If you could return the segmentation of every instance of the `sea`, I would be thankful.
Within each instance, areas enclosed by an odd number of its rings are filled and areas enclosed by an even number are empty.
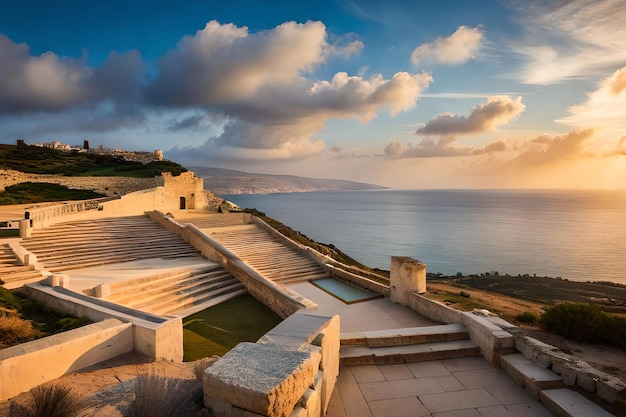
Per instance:
[[[577,281],[610,281],[626,285],[626,191],[484,190],[376,190],[372,191],[345,191],[268,194],[241,194],[220,196],[244,208],[256,208],[316,241],[334,245],[364,265],[389,270],[391,256],[409,256],[426,264],[428,272],[450,275],[492,273],[507,274],[515,276],[546,276]]]

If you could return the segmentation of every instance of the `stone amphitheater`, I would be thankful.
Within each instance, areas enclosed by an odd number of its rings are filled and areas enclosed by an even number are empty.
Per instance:
[[[255,343],[243,342],[204,371],[204,405],[214,415],[223,416],[486,416],[607,416],[624,399],[625,385],[564,353],[524,335],[518,328],[496,317],[456,311],[420,295],[426,290],[425,266],[412,258],[394,257],[391,261],[391,279],[376,279],[289,240],[257,218],[245,213],[218,213],[207,209],[211,195],[204,192],[202,180],[187,172],[179,177],[167,176],[154,180],[149,189],[132,190],[138,184],[108,179],[100,185],[121,197],[26,209],[20,223],[20,237],[0,242],[0,276],[7,286],[62,312],[89,317],[95,324],[0,351],[0,414],[11,400],[38,384],[72,376],[76,382],[84,370],[134,354],[156,361],[182,365],[182,318],[248,292],[285,319]],[[123,415],[123,408],[107,406],[109,388],[92,393],[100,402],[90,414],[98,417]],[[342,291],[360,293],[358,302],[347,300]],[[331,280],[332,288],[319,286],[323,280]],[[6,184],[19,179],[8,174]]]

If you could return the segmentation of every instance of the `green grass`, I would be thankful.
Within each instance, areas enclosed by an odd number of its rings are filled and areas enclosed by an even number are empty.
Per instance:
[[[168,160],[155,161],[145,165],[139,162],[126,161],[116,156],[62,151],[34,146],[27,146],[20,148],[14,145],[0,144],[0,168],[11,169],[27,173],[40,174],[53,174],[71,176],[122,176],[148,178],[156,176],[163,172],[170,172],[175,176],[188,170],[179,164]]]
[[[56,184],[26,182],[7,187],[0,194],[0,205],[7,205],[31,203],[77,200],[83,200],[102,197],[105,195],[89,190],[70,189],[64,186]]]
[[[0,229],[0,239],[3,238],[7,238],[18,237],[19,235],[19,229]]]
[[[254,342],[282,321],[280,317],[249,294],[245,294],[195,314],[184,319],[183,328],[184,361],[192,361],[215,355],[222,356],[238,344],[245,341]]]

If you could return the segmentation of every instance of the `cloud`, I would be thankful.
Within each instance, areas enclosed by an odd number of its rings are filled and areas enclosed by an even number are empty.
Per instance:
[[[585,142],[589,140],[594,134],[593,129],[585,129],[570,132],[566,134],[558,135],[552,135],[546,134],[535,138],[526,143],[526,150],[507,162],[506,165],[510,167],[524,168],[542,166],[557,166],[562,163],[571,161],[586,155],[591,155],[585,149]]]
[[[62,111],[73,107],[89,105],[108,100],[121,101],[136,99],[139,93],[139,88],[136,78],[145,68],[138,53],[134,51],[121,55],[112,53],[100,68],[94,69],[88,66],[81,60],[60,57],[52,52],[47,52],[39,56],[31,56],[29,47],[25,44],[16,44],[5,36],[0,34],[0,92],[0,112],[7,114],[20,114],[51,111]]]
[[[507,96],[490,96],[485,104],[476,105],[472,110],[469,116],[460,116],[449,113],[443,113],[428,121],[425,126],[417,130],[415,134],[422,135],[459,135],[493,131],[500,125],[508,123],[516,118],[524,111],[525,107],[520,96],[514,100]]]
[[[482,48],[484,35],[482,28],[478,27],[470,28],[466,26],[460,26],[453,34],[446,38],[438,37],[435,41],[423,44],[414,49],[411,55],[411,63],[416,66],[424,60],[432,60],[438,63],[452,65],[460,64],[474,58],[475,54]]]
[[[228,120],[221,135],[210,139],[198,150],[206,150],[218,147],[280,151],[259,153],[260,158],[270,155],[285,157],[298,157],[320,153],[326,146],[316,135],[330,119],[358,118],[365,122],[369,121],[385,108],[393,115],[413,107],[422,90],[433,80],[430,75],[399,72],[387,80],[378,74],[370,77],[350,76],[344,72],[337,72],[331,80],[313,80],[312,74],[317,67],[338,56],[345,58],[357,53],[364,46],[359,40],[350,40],[350,36],[334,38],[334,42],[329,42],[325,26],[320,22],[309,22],[302,24],[287,22],[271,30],[250,34],[247,28],[210,21],[204,29],[182,39],[174,50],[168,52],[158,64],[158,76],[148,90],[148,98],[152,104],[166,108],[195,108],[225,116]]]
[[[497,152],[501,152],[506,149],[506,145],[503,141],[499,141],[491,143],[482,148],[462,147],[457,147],[455,138],[449,136],[441,138],[431,138],[423,139],[415,145],[410,144],[404,145],[400,141],[394,140],[385,147],[384,151],[385,157],[393,159],[420,158],[453,157],[489,154]]]
[[[523,39],[508,43],[512,51],[518,54],[522,60],[521,71],[516,75],[522,82],[530,84],[549,84],[561,82],[566,79],[596,76],[608,69],[613,70],[626,64],[626,49],[623,41],[626,37],[626,9],[622,0],[585,0],[528,2],[517,0],[508,0],[510,7],[521,15],[518,22],[524,34]]]
[[[605,153],[604,156],[608,157],[619,156],[626,156],[626,136],[624,136],[620,138],[620,139],[617,143],[616,148],[611,151]]]
[[[626,130],[626,66],[614,72],[610,77],[601,81],[599,87],[588,95],[588,99],[585,103],[568,108],[571,115],[557,120],[558,122],[581,128],[592,126],[606,129],[616,133],[617,137],[623,135]]]
[[[307,22],[302,24],[286,22],[271,30],[250,34],[247,27],[238,27],[233,24],[221,24],[216,21],[211,21],[193,36],[185,36],[178,44],[176,48],[165,55],[158,64],[158,76],[149,91],[150,98],[157,104],[178,106],[185,105],[205,106],[215,104],[234,102],[247,99],[266,86],[277,87],[291,84],[295,78],[311,72],[333,55],[349,56],[362,48],[363,44],[359,41],[350,42],[345,45],[327,43],[326,27],[320,22]]]

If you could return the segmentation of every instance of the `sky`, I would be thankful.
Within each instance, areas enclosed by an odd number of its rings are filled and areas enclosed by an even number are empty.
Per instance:
[[[287,0],[180,1],[158,0],[24,0],[0,2],[0,143],[57,141],[140,151],[163,150],[165,157],[187,166],[219,167],[251,172],[353,180],[401,189],[532,188],[567,189],[626,189],[626,0],[343,0],[310,2]]]

